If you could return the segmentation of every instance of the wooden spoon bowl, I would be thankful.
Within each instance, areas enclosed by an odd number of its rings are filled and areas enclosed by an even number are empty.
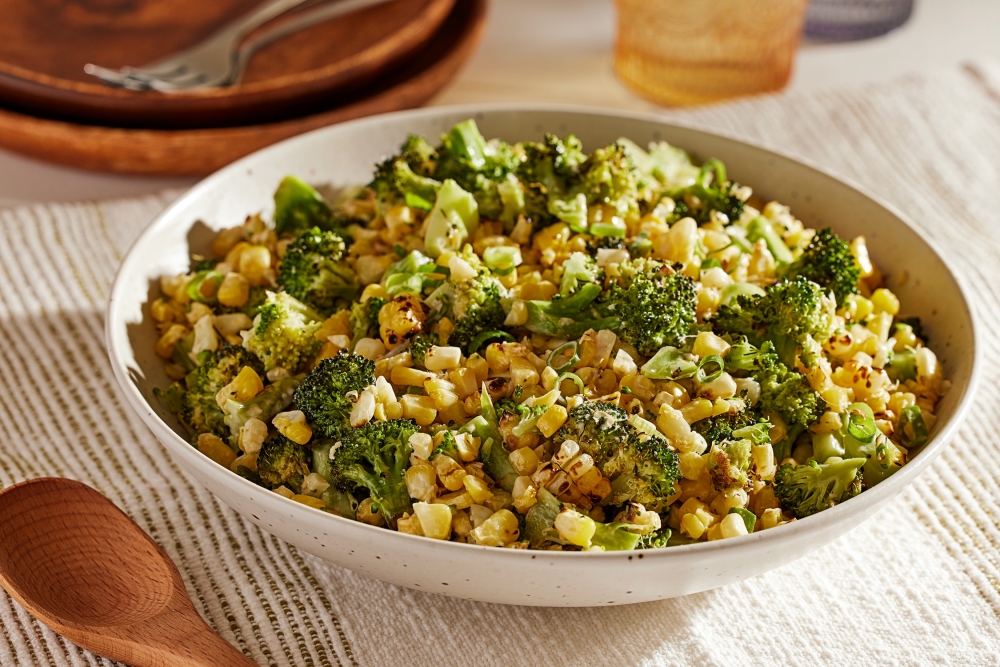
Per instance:
[[[210,629],[193,608],[176,567],[158,545],[109,500],[85,484],[63,478],[39,478],[0,491],[0,585],[41,622],[77,644],[100,655],[138,667],[183,666],[243,666],[254,664]]]

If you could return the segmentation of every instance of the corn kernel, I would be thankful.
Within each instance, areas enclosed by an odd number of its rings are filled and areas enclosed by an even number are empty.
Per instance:
[[[487,483],[477,477],[470,475],[466,475],[463,479],[463,484],[475,503],[480,504],[489,499],[493,495]]]
[[[596,531],[596,524],[593,519],[568,508],[563,508],[556,517],[554,521],[554,527],[561,538],[571,544],[582,547],[588,547]]]
[[[433,373],[428,372],[409,367],[401,366],[394,366],[390,374],[390,379],[393,384],[407,386],[423,387],[428,380],[434,380],[438,377]]]
[[[466,360],[465,367],[472,371],[476,378],[476,387],[478,391],[480,385],[488,379],[490,370],[489,365],[485,358],[478,354],[474,354]]]
[[[723,538],[729,538],[749,534],[745,522],[742,516],[736,513],[728,514],[721,520],[721,533]]]
[[[507,314],[503,324],[508,327],[515,327],[520,326],[526,323],[528,318],[527,307],[524,301],[516,300],[512,302],[510,311]]]
[[[510,376],[515,385],[520,387],[529,388],[537,385],[539,378],[538,372],[534,365],[527,359],[519,357],[514,357],[510,363]]]
[[[240,430],[239,437],[239,446],[242,451],[246,453],[255,453],[259,452],[265,439],[267,438],[267,425],[261,420],[254,418],[249,418],[243,425]]]
[[[567,409],[560,405],[552,405],[542,415],[537,421],[536,426],[543,436],[547,438],[551,437],[567,421]]]
[[[296,502],[317,509],[326,509],[327,507],[326,503],[322,500],[315,497],[302,494],[294,494],[291,499]]]
[[[451,506],[458,510],[466,509],[474,505],[471,495],[465,489],[463,484],[463,487],[451,493],[440,496],[435,499],[432,503]]]
[[[297,444],[304,445],[309,442],[312,436],[312,429],[306,422],[305,416],[303,412],[299,410],[280,413],[273,418],[272,423],[280,433]]]
[[[250,286],[262,286],[269,283],[271,271],[271,254],[267,247],[257,245],[245,248],[239,257],[239,272]]]
[[[209,433],[203,433],[198,436],[197,443],[198,450],[212,460],[221,465],[228,468],[236,458],[237,454],[216,435]]]
[[[870,277],[875,271],[874,267],[870,259],[866,243],[865,236],[859,236],[852,240],[849,246],[851,252],[860,271],[860,277],[865,278]]]
[[[480,439],[468,433],[462,432],[456,434],[455,437],[458,454],[462,462],[470,463],[477,459],[481,445]]]
[[[527,447],[523,447],[510,452],[509,458],[512,465],[519,475],[527,476],[533,474],[538,466],[539,460],[537,454],[531,449]]]
[[[458,367],[460,363],[462,355],[460,348],[451,346],[433,346],[427,351],[424,365],[430,371],[437,371],[446,370]]]
[[[385,412],[386,418],[390,420],[402,418],[403,413],[402,404],[398,401],[394,401],[389,403],[385,404]]]
[[[684,479],[692,480],[693,481],[699,479],[706,470],[704,458],[699,454],[691,452],[681,452],[679,455],[679,469]]]
[[[439,411],[446,410],[460,401],[457,394],[454,390],[454,385],[446,379],[436,377],[428,380],[424,384],[424,388],[427,393],[433,400],[435,408]]]
[[[219,302],[224,306],[237,308],[243,306],[249,300],[249,282],[243,275],[233,272],[229,272],[225,277],[220,285],[216,295]]]
[[[159,339],[155,346],[155,351],[158,356],[165,359],[169,359],[173,354],[174,348],[177,342],[188,334],[188,328],[180,324],[171,324]]]
[[[437,412],[433,398],[426,396],[408,394],[402,396],[399,401],[402,405],[402,414],[405,418],[412,419],[419,425],[426,426],[432,423],[437,416]]]
[[[466,537],[470,534],[473,527],[469,515],[466,511],[457,511],[452,518],[452,531],[457,535],[461,537]]]
[[[680,531],[692,539],[697,540],[701,538],[705,531],[706,527],[695,514],[689,513],[682,516],[680,522]]]
[[[470,536],[476,544],[487,546],[503,546],[513,543],[519,535],[518,521],[515,515],[507,509],[501,509],[493,514],[471,532]]]
[[[404,513],[397,521],[397,528],[398,532],[412,535],[423,536],[423,532],[418,518],[415,514],[411,516],[409,513]]]
[[[463,488],[464,480],[468,473],[461,465],[449,456],[441,455],[437,455],[431,462],[435,469],[442,486],[451,491],[457,491]]]
[[[287,488],[287,487],[283,485],[273,490],[274,493],[288,499],[290,499],[295,496],[294,492]]]
[[[362,292],[360,299],[361,303],[373,298],[380,298],[387,299],[389,296],[384,286],[379,283],[374,283],[366,286]]]
[[[760,517],[760,525],[761,529],[769,529],[775,527],[781,523],[783,519],[781,510],[777,508],[770,508],[763,511]]]
[[[454,386],[454,390],[458,397],[463,400],[477,391],[478,387],[478,383],[475,374],[471,369],[462,367],[454,369],[448,373],[448,378]]]
[[[377,506],[375,506],[374,501],[370,497],[362,500],[359,504],[356,514],[358,520],[367,524],[377,526],[382,526],[385,522],[385,518]]]
[[[691,424],[706,418],[712,416],[714,408],[713,402],[706,399],[699,398],[691,401],[679,410],[687,424]]]
[[[703,331],[698,334],[692,348],[692,353],[702,358],[714,354],[724,357],[729,351],[731,347],[730,344],[720,337],[711,332]]]
[[[431,504],[424,502],[413,503],[414,512],[419,520],[424,536],[434,539],[447,540],[451,535],[452,516],[450,508],[446,505],[438,504]]]
[[[248,366],[244,366],[233,381],[235,397],[238,402],[246,402],[258,395],[264,388],[262,380],[253,368]]]

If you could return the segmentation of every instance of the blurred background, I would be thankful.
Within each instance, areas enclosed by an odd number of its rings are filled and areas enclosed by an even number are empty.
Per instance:
[[[669,12],[671,25],[690,25],[689,35],[705,34],[696,28],[705,17],[678,14],[676,0],[617,0],[623,21],[632,21],[632,51],[621,54],[628,39],[619,40],[619,64],[631,58],[645,59],[627,73],[628,86],[615,71],[616,3],[612,0],[491,0],[480,44],[454,77],[426,103],[436,105],[496,102],[538,102],[587,105],[653,112],[664,109],[651,99],[669,103],[714,103],[713,94],[672,97],[662,83],[643,81],[664,72],[663,62],[677,63],[677,49],[669,53],[673,40],[649,40],[656,31],[655,12]],[[815,0],[806,20],[807,0],[716,0],[683,4],[689,7],[735,4],[750,12],[757,34],[734,16],[716,25],[715,46],[693,42],[681,52],[703,82],[698,56],[724,43],[734,59],[772,58],[780,71],[783,51],[792,67],[785,92],[819,91],[860,84],[878,85],[897,77],[915,74],[985,56],[999,57],[1000,2],[994,0],[883,0],[866,28],[863,14],[872,11],[873,0]],[[59,166],[0,149],[0,206],[47,201],[65,201],[130,196],[193,184],[195,177],[158,177],[100,173]],[[805,19],[809,32],[826,36],[797,38]],[[888,33],[863,39],[870,32],[883,32],[895,22],[904,24]],[[770,79],[770,88],[782,87],[785,74]],[[770,11],[791,16],[769,16]]]

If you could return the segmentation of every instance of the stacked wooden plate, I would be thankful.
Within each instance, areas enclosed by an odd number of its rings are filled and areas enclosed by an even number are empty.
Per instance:
[[[321,23],[272,43],[256,52],[239,84],[214,90],[169,93],[132,91],[108,87],[83,72],[86,62],[114,68],[152,62],[200,41],[224,24],[260,4],[260,0],[46,0],[7,0],[0,28],[0,146],[24,154],[76,167],[117,172],[170,175],[202,175],[273,142],[322,126],[362,116],[418,106],[443,87],[473,51],[484,26],[487,0],[396,0]]]

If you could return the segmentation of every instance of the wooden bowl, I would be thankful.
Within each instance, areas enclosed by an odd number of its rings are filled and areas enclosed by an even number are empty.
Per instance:
[[[472,53],[485,25],[487,0],[460,0],[439,29],[411,60],[388,76],[363,90],[351,95],[332,94],[324,100],[328,106],[320,112],[274,123],[220,128],[171,130],[127,129],[78,124],[35,117],[0,108],[0,146],[25,155],[78,168],[124,173],[155,175],[199,175],[211,172],[247,154],[278,141],[313,129],[359,117],[419,106],[443,87]]]
[[[397,0],[326,21],[271,43],[255,54],[238,85],[218,89],[169,93],[111,88],[82,71],[87,62],[113,68],[150,63],[198,42],[229,21],[260,4],[260,0],[104,0],[84,3],[67,0],[7,0],[4,4],[4,20],[0,22],[0,107],[57,120],[114,126],[166,129],[219,127],[286,120],[329,109],[330,95],[354,92],[407,59],[426,44],[447,17],[456,0]]]

